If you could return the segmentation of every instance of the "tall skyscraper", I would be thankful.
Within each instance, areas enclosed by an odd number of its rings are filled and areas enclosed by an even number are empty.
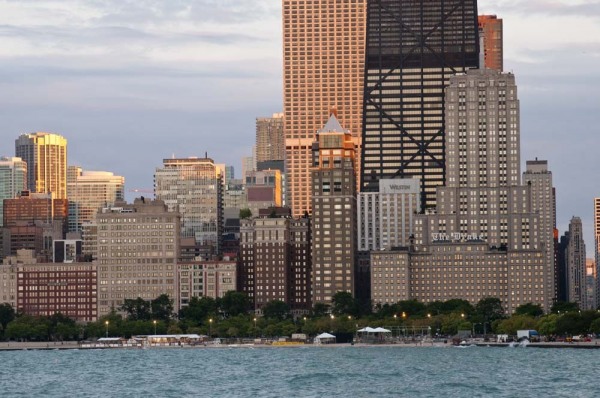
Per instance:
[[[594,199],[594,240],[595,244],[594,248],[596,269],[596,302],[599,307],[600,305],[600,197]]]
[[[414,240],[408,255],[410,262],[405,263],[406,253],[399,251],[392,257],[398,260],[398,267],[394,271],[400,278],[393,289],[399,297],[407,297],[404,289],[410,288],[409,298],[427,302],[457,298],[467,300],[474,304],[486,297],[498,297],[506,311],[511,314],[519,305],[531,302],[539,304],[546,310],[550,309],[553,297],[548,296],[546,284],[550,270],[546,263],[545,241],[541,233],[541,206],[534,208],[534,198],[543,197],[540,183],[520,185],[520,144],[519,105],[514,75],[489,69],[471,69],[465,73],[451,77],[445,94],[447,186],[437,188],[436,210],[415,216]],[[382,303],[390,297],[383,295],[386,285],[392,293],[392,286],[386,282],[380,267],[390,267],[390,254],[372,253],[372,297]],[[401,283],[406,276],[410,280],[408,285]],[[543,204],[551,209],[552,199]]]
[[[312,245],[313,265],[312,287],[313,291],[313,303],[331,303],[333,295],[341,291],[355,294],[356,209],[356,180],[357,168],[356,159],[357,145],[350,132],[342,127],[336,117],[332,115],[327,123],[318,133],[312,147],[313,155],[311,174],[313,221]]]
[[[581,219],[578,217],[573,217],[570,222],[569,227],[569,239],[566,250],[566,265],[567,287],[567,298],[569,302],[578,303],[581,309],[588,309],[587,295],[586,290],[586,251],[583,236],[583,228]]]
[[[477,68],[479,63],[479,49],[476,0],[414,0],[408,1],[380,0],[368,2],[368,15],[366,41],[366,66],[364,108],[364,123],[362,137],[362,190],[376,190],[375,182],[380,179],[398,177],[419,179],[421,184],[421,205],[426,208],[435,206],[436,187],[445,185],[445,163],[446,129],[444,115],[444,90],[451,76],[471,68]]]
[[[81,232],[83,223],[94,222],[97,213],[100,208],[112,206],[115,202],[124,200],[124,177],[120,176],[115,176],[112,172],[96,171],[83,171],[82,168],[75,166],[69,166],[67,173],[67,193],[69,201],[69,215],[68,228],[69,232]]]
[[[22,134],[15,142],[15,152],[17,157],[19,157],[27,163],[28,174],[27,179],[28,187],[31,192],[42,193],[53,193],[53,197],[57,199],[67,199],[66,187],[67,157],[67,140],[63,137],[56,134],[40,132],[30,134]]]
[[[555,197],[552,179],[552,173],[548,168],[548,162],[544,160],[540,160],[526,161],[526,170],[523,174],[523,184],[529,184],[532,188],[532,200],[533,210],[539,213],[539,227],[540,241],[542,242],[545,253],[545,265],[547,268],[545,285],[547,292],[547,296],[553,301],[557,300],[558,282],[557,274],[558,274],[555,254],[554,231],[556,223],[555,212]]]
[[[285,147],[284,124],[284,117],[283,113],[275,113],[271,118],[266,117],[256,118],[256,162],[258,163],[276,160],[280,161],[285,159]]]
[[[170,211],[178,211],[181,216],[181,237],[195,237],[197,245],[207,248],[207,253],[216,254],[220,252],[220,244],[222,237],[223,215],[223,176],[218,166],[209,158],[187,158],[183,159],[163,159],[163,168],[157,168],[155,172],[155,193],[156,199],[164,201]]]
[[[484,55],[485,68],[495,69],[501,73],[503,70],[503,20],[495,15],[479,15],[478,20],[479,30],[483,45],[482,51]]]
[[[297,217],[311,211],[311,183],[310,179],[311,149],[315,134],[328,120],[332,108],[337,108],[339,121],[356,136],[360,137],[362,122],[365,29],[366,25],[366,0],[283,0],[284,101],[286,160],[287,203],[291,206],[293,215]]]
[[[27,165],[21,158],[13,157],[0,157],[0,227],[3,227],[3,203],[4,199],[11,199],[16,197],[21,191],[26,190],[27,172]]]

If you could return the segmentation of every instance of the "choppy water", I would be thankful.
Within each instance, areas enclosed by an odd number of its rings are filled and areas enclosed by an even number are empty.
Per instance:
[[[600,382],[598,377],[600,350],[509,348],[415,348],[393,347],[349,347],[175,349],[32,351],[0,352],[0,397],[64,397],[68,396],[89,397],[393,397],[600,397]]]

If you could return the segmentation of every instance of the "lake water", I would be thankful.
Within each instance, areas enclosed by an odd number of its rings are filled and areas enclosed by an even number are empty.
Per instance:
[[[0,352],[0,397],[166,397],[461,397],[600,397],[599,367],[600,363],[600,350],[513,348],[457,348],[345,347],[243,348],[210,348],[188,349],[26,351]]]

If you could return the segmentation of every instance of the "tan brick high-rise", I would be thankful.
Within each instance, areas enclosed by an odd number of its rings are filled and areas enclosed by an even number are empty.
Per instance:
[[[294,216],[300,216],[306,211],[311,211],[310,167],[311,147],[316,132],[327,122],[332,108],[337,108],[339,122],[352,132],[353,136],[360,137],[362,129],[364,57],[366,18],[366,0],[283,0],[284,100],[286,150],[286,179],[288,183],[288,198]]]

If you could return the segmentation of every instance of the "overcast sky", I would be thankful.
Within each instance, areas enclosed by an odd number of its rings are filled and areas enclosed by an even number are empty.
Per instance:
[[[250,155],[255,136],[255,117],[282,111],[281,0],[0,0],[0,155],[14,156],[14,140],[21,132],[48,131],[62,134],[69,140],[69,163],[90,170],[106,170],[126,177],[126,189],[152,189],[153,170],[167,157],[204,156],[205,152],[217,162],[233,164],[239,177],[241,156]],[[600,179],[596,162],[600,139],[600,0],[479,0],[479,13],[496,14],[504,20],[505,70],[516,74],[521,104],[521,133],[522,161],[536,157],[548,160],[557,189],[558,225],[562,235],[572,216],[580,216],[584,223],[588,253],[593,253],[592,214],[593,197],[600,196]]]

